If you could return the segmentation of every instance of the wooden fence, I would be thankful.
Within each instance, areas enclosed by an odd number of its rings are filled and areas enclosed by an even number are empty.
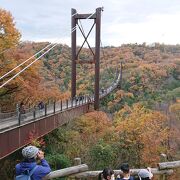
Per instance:
[[[88,167],[86,164],[82,164],[80,165],[79,165],[63,169],[54,171],[49,174],[44,178],[45,180],[50,179],[61,177],[67,177],[67,176],[72,179],[78,179],[83,178],[87,179],[92,178],[97,178],[100,172],[103,172],[101,171],[88,171]],[[153,174],[156,175],[170,175],[173,173],[173,169],[176,168],[180,168],[180,161],[175,161],[171,162],[168,162],[158,163],[158,167],[156,168],[151,168]],[[140,170],[141,169],[131,169],[131,174],[133,175],[137,175]],[[119,174],[122,174],[122,171],[120,170],[114,170],[115,174],[115,176]],[[80,164],[79,163],[75,163],[78,164]],[[80,162],[80,160],[78,161]],[[77,159],[76,160],[77,162]]]

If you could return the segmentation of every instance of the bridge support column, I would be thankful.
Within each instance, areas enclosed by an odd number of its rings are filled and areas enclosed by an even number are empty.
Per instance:
[[[76,10],[74,9],[71,10],[71,16],[72,14],[71,20],[71,24],[72,32],[71,36],[72,40],[71,42],[72,54],[71,52],[72,58],[72,65],[71,84],[71,96],[73,99],[76,95],[76,64],[79,63],[84,63],[82,64],[88,63],[92,64],[93,62],[95,65],[95,78],[94,97],[94,109],[97,110],[99,109],[99,74],[100,68],[99,70],[100,58],[100,38],[101,18],[101,14],[102,8],[97,8],[95,13],[93,14],[78,14]],[[91,61],[87,61],[79,60],[78,57],[82,48],[85,43],[86,42],[93,56],[93,60]],[[94,19],[94,23],[91,28],[89,32],[86,36],[83,29],[78,24],[78,20],[80,20],[81,19]],[[76,29],[78,26],[84,38],[84,41],[82,45],[79,49],[77,53],[76,50],[77,50],[76,39]],[[90,46],[87,40],[94,26],[94,24],[96,28],[95,31],[95,53],[94,51]]]
[[[95,19],[96,23],[96,43],[95,41],[96,46],[94,47],[96,47],[95,52],[95,90],[94,105],[94,109],[97,110],[99,109],[99,76],[100,66],[99,68],[100,60],[100,36],[101,20],[101,12],[102,8],[97,8],[96,11],[96,21]]]
[[[71,96],[73,99],[76,95],[76,29],[77,21],[75,17],[75,14],[78,12],[74,9],[71,9],[72,20],[71,21],[71,39],[72,37],[71,45],[72,53],[71,51],[72,60],[72,64],[71,79]]]

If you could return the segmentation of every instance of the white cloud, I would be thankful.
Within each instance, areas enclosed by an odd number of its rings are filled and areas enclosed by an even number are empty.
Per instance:
[[[18,28],[22,34],[22,38],[25,40],[35,40],[33,41],[41,40],[52,41],[57,38],[70,45],[71,32],[71,8],[77,9],[78,13],[93,13],[97,7],[104,6],[104,11],[102,14],[102,27],[101,31],[102,35],[101,38],[104,45],[119,45],[123,43],[140,43],[145,42],[149,43],[156,42],[162,42],[175,44],[180,42],[179,33],[180,28],[178,24],[180,16],[180,5],[179,0],[160,0],[156,1],[148,0],[88,0],[67,0],[65,1],[55,0],[50,1],[48,0],[27,0],[0,0],[1,7],[10,11],[14,17]],[[86,32],[88,32],[89,24],[85,22],[83,22]],[[89,37],[89,41],[93,46],[94,42],[94,36]],[[82,42],[82,36],[78,35],[78,43]]]
[[[148,17],[146,22],[135,23],[131,23],[111,24],[107,25],[106,31],[103,33],[105,34],[109,36],[109,37],[106,41],[107,44],[119,45],[123,43],[141,43],[145,42],[150,43],[157,42],[169,44],[173,44],[180,43],[180,38],[179,34],[180,30],[180,26],[178,22],[180,18],[180,13],[178,14],[155,14],[151,15]]]

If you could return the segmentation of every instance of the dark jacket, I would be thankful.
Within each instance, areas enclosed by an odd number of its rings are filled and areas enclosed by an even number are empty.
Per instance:
[[[34,160],[34,162],[22,162],[16,165],[16,176],[21,174],[25,171],[28,170],[32,170],[36,165],[39,166],[35,169],[35,170],[32,176],[31,175],[32,180],[41,180],[43,177],[51,172],[51,169],[48,163],[45,159],[42,159],[41,161],[41,165],[37,165],[37,164]]]
[[[134,180],[134,177],[130,176],[128,180]],[[128,179],[120,178],[116,178],[119,180],[126,180]]]

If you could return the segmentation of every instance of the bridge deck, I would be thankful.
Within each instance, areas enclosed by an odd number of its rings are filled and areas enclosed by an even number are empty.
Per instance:
[[[64,111],[57,112],[54,114],[50,114],[44,117],[36,119],[33,121],[28,122],[17,127],[14,127],[7,130],[2,131],[0,134],[0,159],[1,159],[15,151],[25,145],[30,143],[30,139],[29,137],[30,133],[33,133],[34,138],[38,138],[43,136],[48,133],[60,126],[83,114],[87,113],[89,109],[89,103],[87,103],[77,107],[70,108]]]
[[[38,138],[43,136],[48,133],[60,126],[79,116],[88,112],[90,103],[94,103],[94,96],[90,96],[88,97],[84,96],[77,99],[72,100],[68,100],[63,103],[50,104],[43,110],[32,109],[28,111],[24,114],[20,115],[16,113],[4,114],[0,114],[0,159],[1,159],[12,153],[18,149],[30,143],[30,139],[29,137],[30,133],[33,133],[34,138]],[[100,92],[100,99],[106,96],[114,90],[118,85],[121,79],[119,75],[114,83],[107,89]]]

